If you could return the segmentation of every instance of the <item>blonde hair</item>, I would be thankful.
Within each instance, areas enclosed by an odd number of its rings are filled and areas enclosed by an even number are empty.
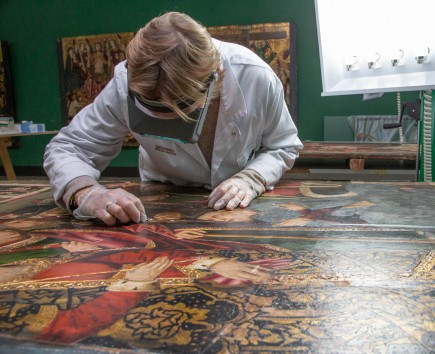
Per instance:
[[[128,84],[130,89],[137,94],[149,100],[158,100],[166,105],[187,121],[191,120],[185,113],[180,110],[175,102],[180,99],[190,104],[203,98],[209,84],[208,80],[211,74],[220,68],[220,55],[205,27],[185,14],[174,12],[169,12],[161,16],[156,17],[139,30],[128,45],[126,52],[128,67]],[[221,85],[215,85],[213,98],[217,96]]]

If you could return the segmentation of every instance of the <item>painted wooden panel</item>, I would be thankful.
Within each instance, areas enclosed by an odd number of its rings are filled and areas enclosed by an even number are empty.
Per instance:
[[[95,222],[74,220],[57,208],[44,189],[39,197],[20,198],[10,195],[11,203],[0,204],[0,351],[42,352],[55,349],[68,353],[126,353],[137,351],[159,353],[278,353],[288,352],[389,353],[397,352],[431,353],[435,345],[434,297],[435,233],[435,184],[419,183],[387,183],[292,182],[286,181],[253,202],[249,208],[232,211],[212,211],[206,207],[208,191],[197,188],[182,188],[164,184],[108,183],[109,187],[123,187],[141,198],[151,219],[143,224],[105,227]]]

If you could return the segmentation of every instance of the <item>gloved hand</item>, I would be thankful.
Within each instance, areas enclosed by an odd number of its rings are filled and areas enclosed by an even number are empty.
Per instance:
[[[127,223],[132,221],[138,223],[143,222],[147,220],[144,207],[139,199],[132,194],[122,189],[108,189],[101,185],[95,185],[83,191],[85,193],[79,195],[77,200],[78,208],[73,211],[73,214],[77,219],[86,220],[98,218],[106,224],[110,226],[115,225],[118,219],[122,223]]]
[[[248,178],[240,178],[234,176],[223,182],[213,190],[208,199],[208,207],[218,210],[225,208],[228,210],[232,210],[239,206],[243,208],[247,207],[255,197],[262,193],[257,192],[253,185],[253,181]]]

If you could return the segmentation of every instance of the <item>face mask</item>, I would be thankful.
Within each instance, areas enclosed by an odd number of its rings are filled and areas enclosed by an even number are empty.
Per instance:
[[[167,106],[158,101],[151,101],[140,97],[129,89],[127,99],[130,129],[134,132],[141,135],[161,139],[171,140],[184,143],[196,143],[201,133],[211,99],[214,86],[218,77],[218,72],[213,72],[209,80],[210,84],[206,93],[205,104],[194,104],[190,105],[183,102],[177,104],[179,108],[191,118],[193,122],[186,122]]]

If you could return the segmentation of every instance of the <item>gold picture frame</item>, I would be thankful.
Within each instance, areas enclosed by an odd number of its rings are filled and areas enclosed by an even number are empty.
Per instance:
[[[272,23],[245,25],[232,25],[212,27],[207,28],[212,37],[217,39],[242,45],[250,49],[263,59],[266,63],[270,65],[283,84],[285,99],[288,108],[295,124],[297,124],[297,72],[296,49],[296,25],[289,22],[283,22],[279,23]]]
[[[100,93],[113,76],[114,67],[125,59],[125,48],[134,35],[134,32],[124,32],[122,33],[116,33],[70,37],[66,37],[58,39],[58,56],[59,62],[61,89],[62,113],[63,120],[65,125],[69,124],[75,115],[83,108],[94,101],[95,97]],[[124,140],[124,146],[138,146],[136,141],[130,133]]]

